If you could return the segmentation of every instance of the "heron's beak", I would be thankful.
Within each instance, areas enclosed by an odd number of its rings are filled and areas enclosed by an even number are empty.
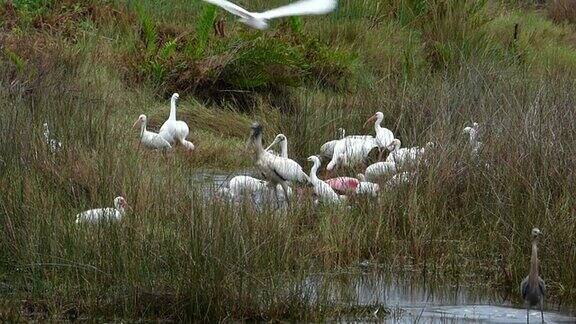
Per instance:
[[[134,128],[140,123],[140,119],[137,119],[133,125],[132,128]]]
[[[364,124],[363,126],[364,128],[370,123],[375,121],[377,117],[375,116],[377,115],[374,115],[368,119]]]

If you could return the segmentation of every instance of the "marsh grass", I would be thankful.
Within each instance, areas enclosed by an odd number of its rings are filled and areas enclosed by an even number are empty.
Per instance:
[[[267,32],[252,32],[226,17],[228,38],[220,39],[206,31],[213,14],[196,2],[175,1],[170,5],[145,0],[137,10],[132,2],[118,2],[98,16],[85,8],[102,8],[98,1],[69,2],[76,6],[45,5],[39,2],[25,10],[15,1],[15,12],[0,12],[14,18],[0,30],[3,49],[0,61],[0,260],[0,316],[5,319],[31,318],[54,319],[68,318],[202,320],[232,319],[317,321],[352,314],[351,308],[328,307],[328,297],[308,298],[301,284],[313,272],[348,268],[365,259],[384,264],[386,270],[409,268],[456,282],[488,282],[491,289],[516,295],[517,285],[527,272],[530,228],[537,226],[546,233],[541,246],[542,274],[549,286],[550,302],[576,302],[574,178],[576,130],[572,122],[576,116],[570,27],[555,25],[538,14],[499,10],[469,3],[343,1],[336,15],[278,24]],[[258,213],[247,205],[233,206],[206,199],[202,189],[189,180],[199,171],[209,169],[237,170],[252,165],[245,143],[252,119],[263,122],[266,142],[282,131],[290,141],[289,154],[309,171],[307,159],[342,126],[351,134],[373,133],[361,125],[376,111],[384,112],[384,123],[408,146],[421,146],[430,140],[439,144],[412,182],[404,187],[383,193],[377,203],[353,198],[352,208],[315,208],[306,196],[285,214],[271,209]],[[138,132],[129,128],[140,113],[149,115],[151,129],[157,130],[170,111],[168,99],[173,90],[181,93],[178,117],[188,122],[197,151],[190,155],[178,148],[167,156],[138,147]],[[74,214],[93,207],[110,206],[116,195],[123,195],[131,206],[123,222],[81,228],[74,224]],[[480,121],[484,148],[479,161],[470,157],[462,127]],[[63,144],[63,150],[53,155],[44,144],[41,126],[45,120]],[[52,28],[31,21],[51,17],[68,17],[69,24]],[[195,71],[202,63],[211,68],[197,83],[198,74],[172,82],[183,71]],[[510,47],[514,22],[521,20],[521,34],[515,49]],[[133,67],[157,62],[158,70],[138,70]],[[268,71],[262,62],[272,62],[279,68]],[[347,170],[346,176],[362,170]]]

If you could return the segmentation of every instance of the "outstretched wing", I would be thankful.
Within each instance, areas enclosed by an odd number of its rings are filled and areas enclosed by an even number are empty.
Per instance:
[[[326,14],[336,9],[337,5],[337,0],[302,0],[291,4],[270,10],[266,11],[257,15],[264,19],[270,19],[289,16],[316,15]]]
[[[249,19],[254,18],[254,15],[250,12],[239,6],[231,2],[224,0],[204,0],[204,1],[212,4],[222,8],[223,9],[233,14],[245,19]]]

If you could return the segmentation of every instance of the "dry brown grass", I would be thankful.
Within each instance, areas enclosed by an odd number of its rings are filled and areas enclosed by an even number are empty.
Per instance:
[[[576,0],[550,0],[547,5],[547,12],[549,17],[556,22],[561,23],[561,22],[576,23]]]

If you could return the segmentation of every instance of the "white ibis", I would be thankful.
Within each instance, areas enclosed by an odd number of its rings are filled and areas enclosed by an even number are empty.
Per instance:
[[[156,133],[148,131],[146,128],[147,124],[147,116],[143,114],[138,117],[133,126],[133,127],[140,126],[140,140],[141,144],[148,148],[153,149],[161,149],[166,150],[171,148],[171,145],[163,137]]]
[[[127,205],[126,201],[123,197],[119,196],[114,199],[114,208],[103,208],[88,210],[83,212],[76,215],[76,223],[95,223],[106,220],[115,221],[121,220],[125,212],[125,208]]]
[[[258,123],[254,123],[251,128],[251,133],[250,140],[255,147],[255,165],[262,174],[275,188],[277,201],[279,199],[277,185],[280,184],[287,198],[289,194],[288,182],[295,182],[304,183],[308,182],[308,177],[299,164],[291,159],[278,156],[276,156],[264,150],[262,143],[262,135],[263,127]]]
[[[320,156],[327,159],[331,159],[333,155],[334,149],[338,141],[344,138],[345,138],[345,129],[343,128],[339,128],[338,131],[339,138],[338,139],[329,141],[323,144],[320,148]]]
[[[469,143],[471,150],[471,155],[476,158],[479,154],[481,149],[482,149],[483,143],[478,140],[479,124],[475,122],[474,122],[471,127],[466,127],[463,129],[463,133],[469,135]]]
[[[174,93],[171,98],[171,106],[169,118],[164,123],[161,127],[159,133],[168,143],[172,145],[176,143],[180,143],[183,146],[190,151],[194,150],[195,146],[192,142],[186,140],[189,133],[189,127],[184,121],[180,121],[176,119],[177,102],[179,99],[179,93]]]
[[[314,193],[320,202],[331,203],[337,203],[346,200],[346,196],[340,196],[333,190],[329,184],[323,181],[317,177],[317,171],[321,164],[319,157],[315,156],[308,157],[308,161],[313,162],[310,173],[310,182],[314,189]]]
[[[393,132],[390,130],[381,126],[384,116],[382,112],[377,112],[365,122],[364,127],[370,122],[374,121],[374,126],[376,138],[380,152],[378,160],[381,160],[383,152],[383,149],[389,146],[395,138]]]
[[[339,166],[349,167],[354,166],[360,163],[365,163],[369,154],[374,148],[378,148],[377,140],[373,137],[368,135],[366,136],[350,136],[338,141],[335,146],[333,155],[331,160],[328,164],[326,169],[330,171]]]
[[[52,153],[54,153],[60,150],[62,146],[61,142],[59,141],[55,138],[51,136],[51,133],[49,128],[48,123],[45,122],[43,125],[44,130],[43,134],[45,139],[45,141],[49,148]]]
[[[380,186],[378,184],[370,182],[366,180],[364,175],[362,174],[358,174],[357,176],[359,180],[360,181],[358,186],[356,189],[356,194],[359,195],[377,197],[378,194],[380,190]]]
[[[269,25],[269,20],[276,18],[291,16],[316,15],[326,14],[336,9],[337,5],[337,0],[303,0],[270,10],[262,12],[250,12],[243,8],[229,1],[223,0],[203,0],[221,8],[235,15],[240,17],[240,22],[244,23],[251,27],[262,30],[267,29]]]
[[[277,144],[280,144],[281,149],[280,152],[280,156],[284,158],[288,158],[288,142],[286,136],[283,134],[278,134],[275,138],[273,142],[265,149],[266,151],[270,152],[272,147]]]
[[[366,170],[364,174],[367,181],[375,182],[381,179],[389,176],[395,174],[397,170],[395,162],[391,161],[385,162],[379,162],[369,165]]]
[[[432,142],[428,142],[425,147],[401,148],[401,141],[398,139],[394,139],[391,144],[387,147],[390,152],[385,162],[394,162],[398,166],[411,163],[415,164],[419,162],[424,155],[428,149],[431,149],[436,145]]]

